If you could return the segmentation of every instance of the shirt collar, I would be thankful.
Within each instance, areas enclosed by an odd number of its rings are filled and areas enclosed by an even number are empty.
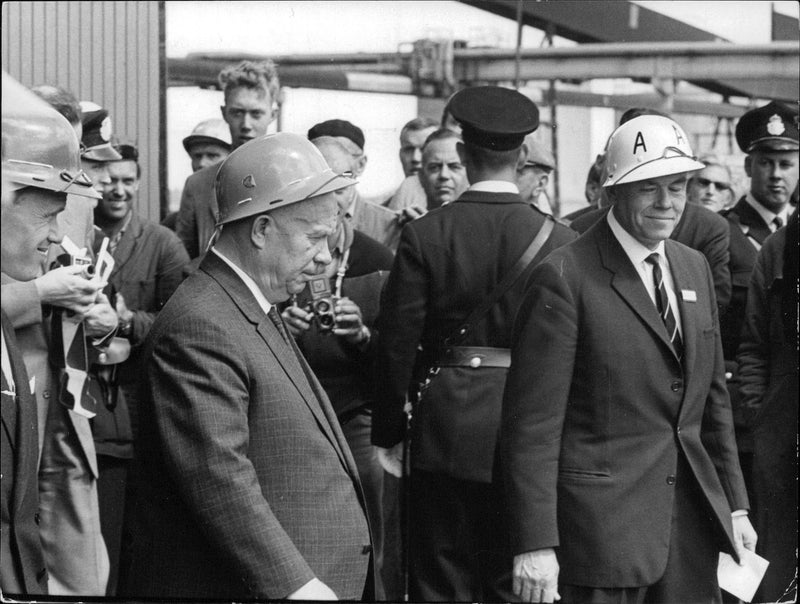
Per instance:
[[[519,190],[516,184],[508,181],[494,180],[485,180],[473,184],[467,189],[468,191],[500,193],[508,193],[519,194]]]
[[[786,226],[788,215],[789,204],[786,204],[780,213],[776,214],[772,212],[765,207],[753,197],[752,193],[749,190],[745,197],[745,201],[757,212],[768,227],[773,228],[772,222],[775,217],[781,218],[782,224]]]
[[[214,253],[224,262],[228,265],[243,282],[248,289],[249,289],[266,315],[273,305],[266,299],[260,289],[251,277],[242,270],[221,252],[214,247],[212,247],[210,251]]]
[[[621,226],[614,215],[613,208],[607,214],[607,221],[614,235],[633,264],[636,266],[645,261],[646,258],[653,253],[659,253],[664,259],[664,249],[665,245],[663,240],[658,243],[656,249],[652,250],[648,248],[636,239]]]

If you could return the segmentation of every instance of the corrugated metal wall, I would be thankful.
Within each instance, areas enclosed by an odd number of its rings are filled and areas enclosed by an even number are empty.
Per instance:
[[[54,84],[70,89],[80,100],[92,100],[109,110],[116,135],[134,141],[139,147],[143,181],[140,190],[139,213],[144,217],[159,221],[165,168],[162,121],[164,110],[161,94],[163,79],[163,2],[147,1],[13,1],[2,3],[2,68],[25,85]]]

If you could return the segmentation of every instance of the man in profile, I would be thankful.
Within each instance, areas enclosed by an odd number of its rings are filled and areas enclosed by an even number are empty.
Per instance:
[[[137,452],[140,456],[142,476],[129,592],[132,596],[231,599],[372,599],[372,591],[365,589],[371,557],[370,537],[358,471],[327,395],[297,348],[275,306],[299,293],[332,262],[327,240],[337,227],[336,191],[355,185],[353,179],[335,174],[311,142],[290,133],[263,136],[239,147],[220,165],[215,186],[220,209],[218,238],[197,269],[175,292],[153,324],[142,355],[147,361],[148,396],[142,402]]]

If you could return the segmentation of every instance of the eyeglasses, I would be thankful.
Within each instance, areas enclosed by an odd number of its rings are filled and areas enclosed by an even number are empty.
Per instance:
[[[725,191],[731,189],[730,184],[723,182],[714,181],[707,179],[698,177],[693,180],[701,187],[706,188],[713,184],[717,190]]]

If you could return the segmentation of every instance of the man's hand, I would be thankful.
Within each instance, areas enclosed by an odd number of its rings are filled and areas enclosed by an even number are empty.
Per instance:
[[[410,221],[420,217],[426,213],[425,209],[416,205],[412,205],[414,206],[409,206],[397,212],[397,218],[398,222],[401,226],[405,224]]]
[[[299,589],[287,596],[287,600],[338,600],[336,594],[325,584],[318,579],[314,578]]]
[[[282,310],[282,317],[289,330],[290,334],[296,339],[304,332],[310,329],[311,322],[313,319],[313,314],[308,312],[296,305],[291,305]]]
[[[376,447],[378,460],[383,469],[390,474],[399,478],[402,476],[403,458],[403,443],[401,442],[388,449],[386,448]]]
[[[132,321],[134,314],[133,312],[129,310],[121,293],[116,294],[115,304],[116,308],[115,309],[117,314],[119,318],[123,323]]]
[[[523,602],[541,602],[550,603],[560,600],[560,596],[557,591],[559,567],[554,550],[549,547],[520,554],[514,557],[513,574],[513,591]]]
[[[84,324],[86,335],[94,337],[102,337],[108,335],[118,324],[119,320],[116,312],[110,303],[106,295],[102,293],[98,293],[95,304],[84,314]]]
[[[744,550],[755,551],[757,539],[757,535],[747,515],[740,515],[732,517],[732,523],[735,547],[740,561],[740,566],[743,562]]]
[[[346,297],[342,297],[336,301],[334,309],[335,321],[334,335],[344,338],[348,343],[357,345],[365,343],[369,338],[369,331],[365,329],[362,319],[361,310],[355,302]]]
[[[80,265],[70,265],[51,270],[33,281],[41,302],[67,309],[81,316],[88,312],[96,300],[97,294],[105,284],[98,281],[86,279],[81,274],[85,267]]]

